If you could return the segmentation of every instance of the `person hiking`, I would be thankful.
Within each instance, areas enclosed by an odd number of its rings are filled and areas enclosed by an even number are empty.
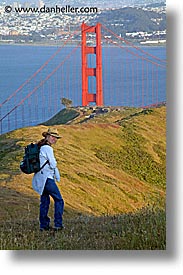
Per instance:
[[[54,230],[58,231],[59,230],[63,229],[62,218],[64,207],[64,201],[56,183],[60,181],[60,174],[57,165],[52,146],[54,144],[62,137],[58,133],[57,129],[53,128],[49,128],[47,131],[42,133],[43,139],[38,142],[38,146],[40,146],[40,151],[39,155],[40,161],[40,165],[44,167],[38,172],[34,174],[32,182],[32,186],[35,191],[40,195],[40,213],[39,217],[40,225],[40,231],[46,231],[51,229],[50,224],[50,219],[48,216],[49,207],[50,203],[50,195],[54,201]]]

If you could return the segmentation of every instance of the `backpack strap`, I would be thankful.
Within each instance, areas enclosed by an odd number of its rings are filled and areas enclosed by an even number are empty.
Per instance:
[[[38,142],[38,147],[40,148],[45,145],[49,145],[46,139],[42,139],[42,140]],[[39,171],[41,171],[47,163],[48,165],[49,163],[48,159],[42,166],[41,166]]]
[[[41,167],[39,171],[43,169],[45,165],[49,163],[48,159]]]

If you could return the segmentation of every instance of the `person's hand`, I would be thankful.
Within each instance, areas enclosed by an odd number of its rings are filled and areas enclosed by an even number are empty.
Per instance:
[[[60,174],[58,168],[55,168],[55,178],[57,182],[60,182]]]

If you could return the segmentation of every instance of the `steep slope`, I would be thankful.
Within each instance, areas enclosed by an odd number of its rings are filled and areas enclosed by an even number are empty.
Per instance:
[[[59,185],[65,201],[65,216],[74,216],[83,214],[102,215],[113,215],[134,212],[148,205],[152,205],[157,208],[164,208],[165,202],[166,180],[166,165],[165,161],[166,151],[166,106],[147,110],[137,109],[122,109],[97,116],[93,119],[73,125],[58,125],[56,126],[63,139],[59,140],[54,149],[62,179]],[[1,219],[14,219],[18,217],[30,216],[31,219],[37,217],[38,213],[39,196],[31,189],[31,183],[32,175],[25,175],[19,172],[19,163],[23,154],[23,147],[33,141],[37,141],[41,138],[41,134],[48,126],[40,126],[20,129],[1,136],[0,137],[0,187],[1,191],[0,212]]]

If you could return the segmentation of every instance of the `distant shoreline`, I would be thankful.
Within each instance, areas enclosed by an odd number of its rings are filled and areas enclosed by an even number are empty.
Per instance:
[[[0,46],[4,45],[15,46],[33,46],[50,47],[60,47],[64,46],[64,43],[46,43],[9,43],[0,41]],[[132,43],[136,46],[141,47],[166,47],[166,43],[158,43],[156,44],[152,43],[141,45],[143,44]],[[72,42],[74,43],[70,43],[66,45],[65,46],[65,47],[69,47],[78,45],[77,41],[76,43]],[[106,47],[117,47],[114,45],[110,45],[104,44],[101,46]],[[123,47],[132,47],[128,45],[127,45],[123,45]]]

